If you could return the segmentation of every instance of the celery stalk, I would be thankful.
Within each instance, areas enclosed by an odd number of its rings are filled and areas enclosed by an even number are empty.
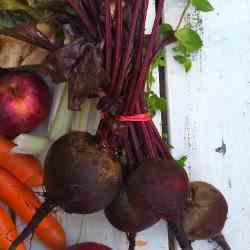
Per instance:
[[[75,112],[74,111],[71,129],[74,131],[80,131],[84,132],[87,131],[87,127],[90,109],[90,100],[88,99],[86,99],[81,106],[81,111]]]
[[[28,134],[21,134],[12,141],[17,145],[11,150],[11,153],[15,154],[16,153],[27,154],[34,155],[38,155],[44,152],[49,146],[50,142],[48,138],[46,137],[36,136]]]
[[[100,122],[101,117],[100,113],[97,109],[96,107],[98,103],[99,99],[97,98],[93,99],[91,99],[90,109],[89,114],[88,120],[87,131],[92,134],[95,134],[97,130],[98,126]]]
[[[73,112],[68,109],[68,84],[66,83],[60,83],[64,85],[62,85],[57,93],[56,93],[54,105],[57,106],[53,109],[57,111],[52,112],[48,130],[50,140],[56,140],[63,135],[69,132],[70,130],[73,116]],[[63,92],[62,90],[61,88],[63,88]]]

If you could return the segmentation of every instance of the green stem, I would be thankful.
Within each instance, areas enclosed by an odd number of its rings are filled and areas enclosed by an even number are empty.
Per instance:
[[[91,101],[90,99],[86,99],[82,105],[81,106],[81,111],[77,111],[73,112],[73,117],[72,121],[71,130],[76,131],[80,131],[84,132],[87,131],[88,121],[88,119],[90,111]]]
[[[59,101],[59,103],[55,103],[55,111],[53,110],[51,115],[52,117],[50,120],[48,131],[49,135],[49,139],[54,140],[56,140],[63,135],[69,132],[70,130],[73,116],[73,112],[69,110],[68,109],[68,84],[66,83],[61,83],[62,85],[62,89],[58,92],[60,92],[56,98],[55,99],[59,98],[59,99],[55,101]]]
[[[188,9],[191,3],[191,0],[188,0],[188,1],[183,11],[178,23],[176,28],[175,31],[177,31],[180,27],[182,23]]]
[[[47,137],[36,136],[28,134],[21,134],[12,141],[17,145],[10,151],[13,153],[29,154],[34,155],[39,155],[45,151],[49,146],[50,141],[49,140]]]

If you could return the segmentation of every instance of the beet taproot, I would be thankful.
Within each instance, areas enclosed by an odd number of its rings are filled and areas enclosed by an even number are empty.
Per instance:
[[[132,206],[141,209],[151,211],[158,216],[170,222],[172,228],[180,245],[183,250],[192,250],[191,244],[186,235],[182,223],[182,215],[188,191],[189,185],[188,177],[184,169],[178,166],[175,160],[171,159],[155,159],[153,160],[146,160],[140,163],[139,167],[132,173],[128,180],[128,199]]]
[[[128,181],[128,196],[129,200],[133,206],[144,209],[149,209],[155,213],[165,218],[174,219],[180,215],[184,207],[189,184],[187,175],[184,169],[178,166],[174,160],[162,159],[156,159],[152,160],[146,160],[140,163],[139,167],[132,173]]]
[[[58,139],[50,148],[45,161],[45,175],[44,180],[45,190],[45,203],[39,208],[29,224],[19,236],[11,245],[10,250],[16,249],[16,246],[30,235],[45,216],[55,207],[60,207],[65,211],[69,213],[88,214],[104,209],[108,206],[119,192],[122,180],[122,170],[119,162],[112,159],[106,151],[99,149],[93,136],[87,133],[81,132],[72,132]]]
[[[211,239],[218,243],[224,250],[228,250],[231,248],[226,241],[221,233],[225,224],[227,217],[228,210],[228,206],[226,200],[220,191],[212,185],[208,183],[196,181],[191,183],[188,197],[185,208],[183,211],[183,223],[184,229],[190,241],[206,239]]]
[[[126,233],[137,233],[146,229],[150,227],[156,223],[160,220],[160,216],[159,216],[150,210],[142,209],[135,207],[129,202],[127,192],[125,188],[124,188],[111,204],[105,209],[105,214],[110,223],[117,229]]]
[[[102,244],[93,242],[83,242],[85,243],[80,243],[69,247],[65,249],[68,250],[112,250],[111,248]]]
[[[119,190],[122,177],[121,168],[119,162],[112,159],[107,152],[99,150],[94,137],[87,133],[77,132],[73,132],[62,137],[54,143],[48,153],[45,163],[45,175],[44,182],[46,190],[46,197],[50,200],[55,201],[57,205],[64,209],[67,213],[91,213],[105,208],[115,197]]]

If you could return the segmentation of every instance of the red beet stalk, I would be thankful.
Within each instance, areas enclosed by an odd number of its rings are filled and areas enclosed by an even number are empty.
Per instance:
[[[120,0],[116,1],[115,8],[115,14],[113,18],[108,10],[110,9],[110,1],[106,0],[105,24],[106,58],[106,65],[108,70],[113,69],[110,73],[111,84],[108,90],[108,98],[111,100],[120,100],[120,104],[115,113],[111,114],[101,108],[104,111],[108,113],[101,122],[97,134],[99,143],[117,155],[120,152],[125,152],[126,158],[129,165],[133,165],[137,162],[147,159],[171,157],[167,147],[163,141],[151,119],[143,121],[132,121],[123,122],[115,121],[116,128],[120,126],[124,129],[114,134],[114,130],[110,124],[110,119],[116,120],[117,116],[127,117],[132,115],[149,113],[148,112],[144,95],[144,90],[146,78],[150,65],[157,52],[155,45],[158,34],[161,16],[164,4],[164,0],[160,0],[158,6],[152,31],[147,48],[145,45],[144,33],[148,4],[149,0],[141,0],[130,2],[123,2]],[[125,13],[127,8],[126,4],[131,4],[132,9],[131,20],[125,20]],[[129,21],[129,32],[125,32],[125,21]],[[112,35],[116,37],[112,45]],[[124,125],[127,129],[125,133]],[[113,58],[111,63],[112,54]]]

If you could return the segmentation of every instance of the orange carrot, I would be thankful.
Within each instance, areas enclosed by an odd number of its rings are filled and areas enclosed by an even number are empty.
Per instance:
[[[41,206],[41,202],[33,192],[16,178],[10,174],[5,170],[0,168],[0,199],[6,203],[17,215],[26,222],[29,222],[35,213],[37,209]],[[57,221],[55,217],[51,215],[46,216],[36,229],[35,232],[39,239],[45,243],[49,248],[54,249],[63,249],[65,246],[65,234],[61,226]]]
[[[17,154],[13,154],[11,153],[11,149],[16,145],[6,138],[2,136],[0,136],[0,166],[5,169],[20,180],[23,183],[29,186],[33,187],[37,186],[41,186],[43,182],[43,172],[40,164],[38,160],[34,157],[29,155]]]
[[[17,235],[17,232],[16,227],[13,222],[9,215],[6,213],[4,209],[0,207],[0,249],[3,250],[8,250],[10,246],[12,241],[16,239]],[[17,248],[16,250],[24,250],[26,249],[24,245],[25,244],[20,244]]]

